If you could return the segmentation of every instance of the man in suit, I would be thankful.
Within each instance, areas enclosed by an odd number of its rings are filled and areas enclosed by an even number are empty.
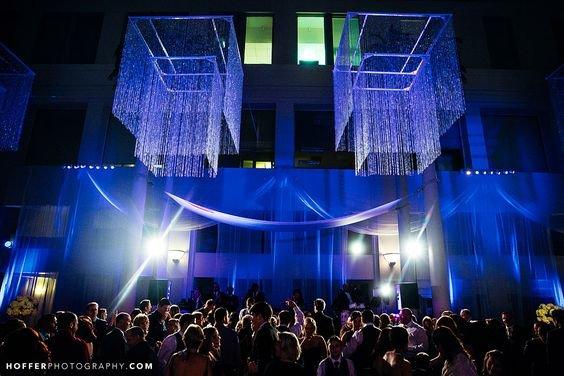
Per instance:
[[[76,332],[78,328],[78,318],[73,312],[63,312],[58,315],[58,327],[57,333],[48,339],[47,344],[51,353],[51,360],[54,362],[67,362],[71,361],[78,362],[86,362],[90,361],[90,355],[86,343],[82,340],[76,337]]]
[[[131,318],[129,314],[124,312],[121,312],[116,316],[114,328],[106,334],[102,340],[100,348],[100,360],[109,361],[121,361],[125,359],[127,348],[127,344],[124,332],[129,329],[131,322]]]
[[[363,327],[354,333],[351,339],[344,349],[344,355],[353,361],[355,369],[359,372],[366,368],[370,368],[372,364],[371,354],[379,337],[381,330],[374,325],[374,314],[371,310],[367,309],[361,313],[361,316]]]
[[[170,316],[169,312],[170,312],[171,303],[169,299],[165,298],[161,298],[158,304],[157,309],[148,315],[149,319],[149,329],[147,337],[147,341],[153,346],[157,341],[163,341],[167,333],[165,324],[165,320]]]
[[[271,306],[267,303],[263,301],[259,301],[252,306],[250,310],[252,317],[252,329],[254,333],[251,350],[249,358],[249,373],[261,376],[264,375],[266,367],[274,358],[275,354],[275,346],[278,341],[278,333],[274,327],[270,324],[270,319],[273,313]]]
[[[99,306],[97,302],[89,302],[86,307],[86,314],[92,321],[94,332],[98,340],[94,343],[97,347],[99,345],[100,341],[105,335],[107,332],[108,325],[106,320],[98,318]]]
[[[314,313],[312,316],[316,323],[317,327],[317,334],[321,335],[326,341],[335,334],[335,331],[333,323],[333,319],[325,314],[324,312],[326,305],[325,301],[322,299],[316,299],[314,302]]]
[[[151,370],[138,370],[135,374],[144,375],[158,375],[159,373],[157,358],[154,351],[145,339],[145,333],[141,327],[135,326],[125,331],[125,336],[128,347],[125,358],[128,361],[132,362],[148,364],[148,363],[152,364]]]
[[[221,306],[220,308],[216,309],[214,313],[215,326],[221,339],[220,350],[220,364],[225,376],[233,376],[237,375],[241,364],[241,358],[239,340],[236,332],[232,329],[226,326],[227,322],[227,310]]]

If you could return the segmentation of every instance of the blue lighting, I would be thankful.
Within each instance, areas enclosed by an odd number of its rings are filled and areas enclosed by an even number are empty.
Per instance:
[[[14,243],[10,240],[8,240],[4,242],[4,247],[9,249],[12,248],[13,244]]]

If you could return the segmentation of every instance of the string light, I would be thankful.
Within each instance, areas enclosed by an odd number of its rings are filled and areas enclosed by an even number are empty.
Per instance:
[[[216,176],[219,153],[238,153],[242,94],[243,72],[232,17],[195,16],[191,17],[130,17],[125,42],[113,107],[113,112],[136,137],[135,155],[157,176]]]
[[[334,89],[336,146],[337,150],[353,150],[355,154],[355,170],[358,175],[407,175],[415,172],[420,173],[440,155],[439,137],[463,114],[465,108],[451,19],[451,15],[348,13],[337,53],[334,71]]]
[[[25,114],[35,74],[4,45],[0,42],[0,151],[14,151],[18,149]]]

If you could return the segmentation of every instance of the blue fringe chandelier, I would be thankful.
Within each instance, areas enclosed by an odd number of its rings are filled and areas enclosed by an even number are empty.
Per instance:
[[[554,112],[555,119],[560,137],[561,148],[564,148],[564,65],[562,65],[550,75],[547,78],[550,90],[551,100]]]
[[[25,114],[35,74],[5,46],[0,42],[0,151],[14,151],[18,149]]]
[[[405,175],[420,173],[440,155],[439,137],[464,114],[465,107],[451,17],[451,15],[410,14],[347,13],[333,71],[335,115],[336,149],[355,151],[355,170],[358,175]]]
[[[169,176],[216,177],[219,153],[238,153],[239,147],[243,73],[232,17],[224,16],[195,16],[191,17],[130,17],[127,30],[113,107],[114,114],[136,138],[135,155],[157,176]]]

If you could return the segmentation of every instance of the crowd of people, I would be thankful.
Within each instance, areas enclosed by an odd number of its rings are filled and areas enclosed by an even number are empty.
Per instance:
[[[500,319],[473,320],[469,309],[462,309],[459,314],[447,310],[436,318],[425,316],[419,321],[411,309],[403,308],[396,314],[376,314],[369,309],[327,313],[324,299],[314,299],[312,312],[304,310],[303,298],[295,294],[285,302],[285,307],[275,313],[258,286],[252,286],[244,300],[245,306],[239,309],[237,300],[227,298],[214,284],[214,295],[195,304],[189,313],[166,298],[159,299],[155,308],[150,300],[142,300],[132,312],[121,312],[110,315],[95,302],[88,303],[82,316],[65,310],[43,315],[34,327],[27,327],[22,320],[12,319],[5,323],[0,346],[0,363],[17,362],[136,362],[153,365],[147,369],[132,374],[179,376],[264,376],[290,375],[298,376],[412,375],[416,376],[531,375],[564,375],[564,310],[558,309],[553,312],[554,327],[543,322],[535,322],[530,332],[517,324],[509,312],[504,312]]]

